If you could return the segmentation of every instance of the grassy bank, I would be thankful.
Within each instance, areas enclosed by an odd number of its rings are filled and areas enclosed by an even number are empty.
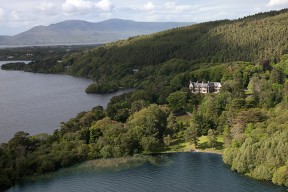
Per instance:
[[[113,171],[118,171],[126,169],[128,169],[140,166],[146,163],[156,164],[160,162],[161,161],[165,160],[165,156],[159,156],[137,155],[133,155],[135,156],[131,156],[115,158],[104,159],[104,158],[94,160],[86,161],[77,165],[70,167],[61,169],[55,172],[48,173],[44,174],[35,175],[23,178],[21,181],[22,183],[29,182],[35,182],[41,180],[45,180],[54,179],[60,177],[76,174],[88,172],[92,172]]]

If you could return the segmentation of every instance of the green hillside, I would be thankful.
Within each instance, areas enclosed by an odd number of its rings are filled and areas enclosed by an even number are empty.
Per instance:
[[[278,60],[281,56],[288,48],[288,14],[287,9],[279,12],[271,12],[232,21],[227,20],[197,24],[189,27],[178,28],[147,36],[134,37],[127,40],[109,44],[95,49],[94,50],[73,55],[67,58],[67,64],[72,65],[69,72],[75,75],[91,77],[96,80],[114,78],[118,79],[125,75],[131,73],[133,68],[137,68],[142,69],[148,66],[151,66],[166,62],[172,59],[177,59],[186,60],[195,63],[218,63],[238,61],[247,61],[257,63],[264,59]]]
[[[199,24],[146,36],[136,37],[62,57],[62,62],[53,62],[49,60],[43,63],[39,60],[23,67],[25,71],[53,73],[63,73],[95,79],[95,83],[87,88],[86,92],[110,92],[119,88],[136,87],[135,91],[112,98],[106,109],[98,106],[87,112],[82,112],[67,122],[61,124],[61,128],[50,135],[45,134],[33,136],[19,131],[8,143],[0,145],[0,167],[2,171],[0,175],[0,189],[9,186],[28,176],[54,171],[84,161],[92,159],[118,157],[142,153],[146,154],[168,151],[179,151],[178,147],[187,142],[196,149],[223,150],[223,160],[235,171],[258,179],[271,181],[276,184],[288,186],[288,74],[288,10],[283,11],[264,13],[233,21],[218,21]],[[220,81],[223,85],[219,94],[192,94],[188,87],[189,80],[196,81]],[[18,63],[15,67],[21,68]]]

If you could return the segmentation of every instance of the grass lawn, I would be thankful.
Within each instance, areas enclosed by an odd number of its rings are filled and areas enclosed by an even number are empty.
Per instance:
[[[199,138],[199,143],[197,148],[195,148],[194,144],[189,143],[191,142],[186,142],[184,138],[182,137],[180,137],[172,141],[169,147],[166,147],[162,152],[166,153],[179,152],[189,152],[193,151],[206,152],[222,154],[223,150],[223,138],[222,136],[218,136],[217,139],[217,143],[215,147],[213,148],[208,147],[208,140],[207,136],[202,136],[200,137]]]
[[[185,124],[190,124],[191,120],[192,117],[188,115],[183,115],[181,116],[177,116],[176,119],[177,123],[182,124],[180,123]]]
[[[215,147],[211,148],[208,145],[208,138],[207,136],[203,136],[199,137],[198,147],[196,149],[193,143],[192,145],[191,143],[186,141],[184,137],[184,133],[183,131],[178,134],[178,135],[176,139],[172,140],[170,145],[159,151],[160,153],[164,153],[183,152],[188,152],[195,151],[206,152],[222,154],[223,150],[223,146],[224,140],[222,136],[218,136],[217,138],[217,142]],[[187,113],[186,115],[178,116],[176,118],[177,123],[180,124],[189,125],[191,121],[191,117]]]
[[[252,91],[247,89],[246,91],[245,89],[245,94],[247,95],[251,95],[252,93]]]

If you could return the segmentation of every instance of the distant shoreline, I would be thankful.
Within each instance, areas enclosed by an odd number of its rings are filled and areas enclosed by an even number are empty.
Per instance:
[[[99,46],[107,43],[78,43],[80,44],[74,43],[70,43],[72,44],[66,43],[68,44],[62,43],[64,44],[38,44],[32,45],[34,44],[28,45],[0,45],[0,49],[18,48],[22,48],[37,47],[51,47],[68,46]]]

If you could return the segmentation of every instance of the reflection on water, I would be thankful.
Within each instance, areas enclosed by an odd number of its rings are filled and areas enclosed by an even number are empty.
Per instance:
[[[222,159],[220,155],[201,153],[179,153],[175,154],[170,154],[166,156],[159,161],[145,161],[141,163],[136,163],[136,166],[129,167],[123,164],[124,168],[115,167],[94,169],[85,169],[80,172],[78,166],[65,173],[65,170],[60,171],[58,175],[55,174],[48,178],[16,186],[7,191],[9,192],[42,191],[46,192],[59,191],[68,192],[72,191],[103,192],[136,192],[148,192],[152,191],[163,192],[177,192],[181,191],[194,192],[210,192],[214,191],[221,192],[243,192],[249,191],[258,192],[283,192],[287,190],[282,187],[274,185],[268,182],[263,182],[251,179],[247,177],[231,172],[229,168],[223,164]]]

